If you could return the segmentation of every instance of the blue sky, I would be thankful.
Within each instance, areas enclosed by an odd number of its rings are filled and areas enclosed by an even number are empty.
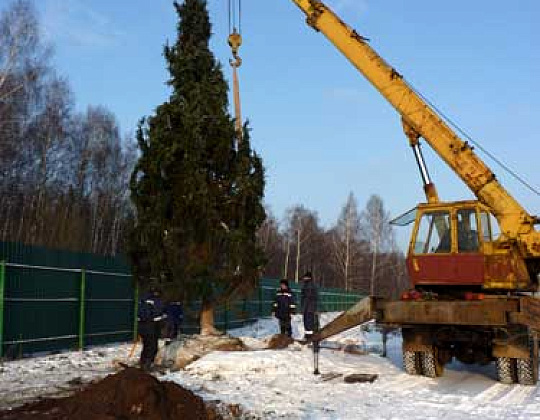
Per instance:
[[[362,208],[372,192],[380,195],[394,217],[425,198],[412,153],[401,131],[399,116],[369,84],[324,38],[306,25],[302,14],[290,0],[243,0],[243,64],[240,75],[244,117],[251,121],[253,143],[264,159],[268,181],[266,201],[280,219],[287,207],[299,203],[317,211],[324,226],[330,226],[335,220],[350,191],[354,192]],[[420,0],[328,0],[327,4],[361,34],[371,39],[371,45],[410,81],[487,148],[539,187],[540,135],[540,47],[540,2],[533,0],[510,2],[498,0],[455,0],[451,2]],[[89,104],[104,104],[118,116],[123,131],[133,131],[139,118],[152,113],[155,107],[166,99],[169,93],[164,83],[167,78],[162,48],[166,41],[175,39],[176,17],[170,0],[38,0],[38,5],[47,38],[56,45],[56,64],[61,72],[70,78],[80,109]],[[471,198],[471,194],[442,161],[425,147],[429,167],[442,198],[447,200]],[[226,64],[230,54],[226,41],[228,33],[227,0],[208,0],[214,34],[212,47],[219,60]],[[526,191],[491,162],[487,161],[504,185],[534,214],[540,213],[540,198]],[[399,231],[397,239],[403,248],[407,242],[408,231]],[[227,64],[224,68],[227,78],[232,76]]]

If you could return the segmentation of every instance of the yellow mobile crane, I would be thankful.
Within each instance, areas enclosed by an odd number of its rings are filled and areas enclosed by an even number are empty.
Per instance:
[[[363,300],[323,329],[315,338],[321,340],[374,317],[380,323],[402,327],[403,334],[403,354],[405,371],[434,377],[442,374],[443,366],[454,357],[466,363],[488,363],[495,360],[500,381],[507,383],[535,384],[538,378],[538,348],[537,333],[540,329],[540,302],[525,292],[538,291],[540,267],[540,233],[534,229],[540,220],[530,214],[500,184],[494,174],[476,154],[470,144],[459,137],[428,102],[406,82],[402,75],[375,52],[366,39],[345,23],[320,0],[292,0],[306,15],[308,25],[325,35],[399,113],[405,133],[413,149],[423,180],[427,203],[419,204],[415,210],[415,224],[408,249],[407,266],[414,293],[405,293],[402,300],[390,302],[372,297]],[[473,201],[441,202],[427,170],[420,147],[422,137],[478,198]],[[500,237],[494,238],[493,215],[500,227]]]

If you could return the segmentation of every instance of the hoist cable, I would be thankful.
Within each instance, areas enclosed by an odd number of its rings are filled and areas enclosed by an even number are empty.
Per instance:
[[[237,27],[236,22],[236,2],[237,1],[233,0],[232,3],[233,4],[232,11],[233,29],[235,29]]]
[[[231,0],[228,0],[228,27],[229,33],[230,33],[232,29],[231,24]]]
[[[229,32],[232,33],[236,28],[241,35],[242,32],[242,4],[241,0],[228,0],[228,14]]]
[[[538,196],[540,196],[540,191],[529,183],[525,179],[512,169],[500,159],[484,147],[477,141],[472,138],[469,134],[443,112],[432,102],[419,91],[409,82],[409,81],[405,81],[413,91],[437,113],[441,117],[459,133],[487,156],[515,179],[529,190]]]
[[[242,0],[238,0],[239,18],[238,24],[239,28],[239,33],[242,34]]]

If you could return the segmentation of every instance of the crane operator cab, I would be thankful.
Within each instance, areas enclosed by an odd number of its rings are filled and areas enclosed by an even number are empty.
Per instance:
[[[493,290],[509,288],[525,290],[530,282],[526,266],[518,256],[516,250],[503,246],[498,242],[499,230],[497,222],[484,205],[477,201],[459,201],[461,202],[420,204],[415,208],[392,221],[393,225],[403,226],[414,222],[407,258],[407,267],[412,287],[435,292],[439,289],[460,291],[477,291],[489,289]]]

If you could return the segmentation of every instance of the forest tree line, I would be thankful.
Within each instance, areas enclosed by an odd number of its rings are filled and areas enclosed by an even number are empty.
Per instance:
[[[90,106],[83,112],[77,112],[75,99],[68,80],[57,72],[53,65],[53,49],[44,39],[33,3],[27,0],[15,0],[0,14],[0,241],[10,241],[114,256],[121,250],[131,213],[128,190],[128,181],[136,155],[133,139],[121,135],[115,115],[104,106]]]
[[[408,287],[408,281],[404,255],[397,247],[389,213],[385,210],[382,198],[373,194],[368,200],[364,208],[360,209],[354,194],[350,193],[335,223],[329,229],[321,226],[317,213],[301,205],[297,205],[288,209],[280,222],[267,208],[267,218],[259,231],[258,240],[268,260],[264,273],[266,277],[285,278],[292,282],[298,281],[305,271],[311,271],[314,277],[321,286],[338,288],[350,291],[382,296],[395,297]]]

